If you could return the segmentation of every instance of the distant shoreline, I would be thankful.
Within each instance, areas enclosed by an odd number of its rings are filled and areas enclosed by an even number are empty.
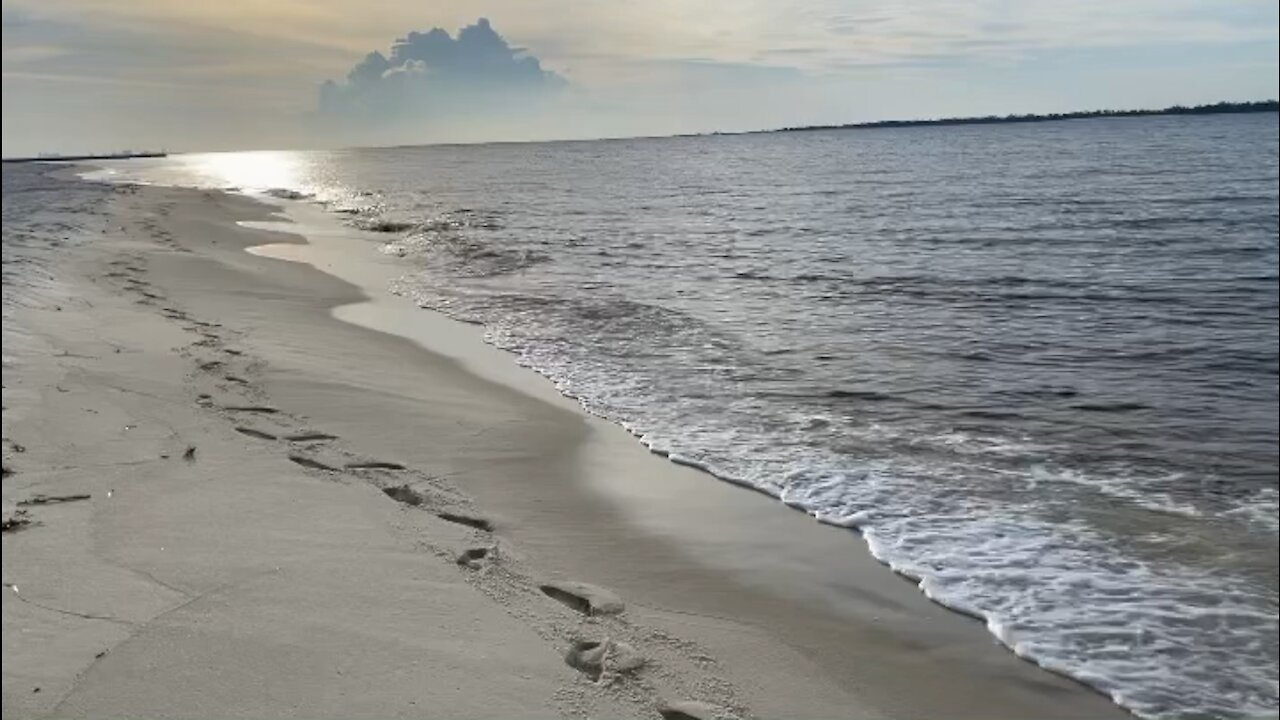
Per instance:
[[[799,126],[734,133],[712,133],[717,134],[757,134],[852,129],[896,128],[905,127],[969,125],[1046,122],[1081,119],[1126,117],[1235,114],[1280,111],[1280,101],[1273,100],[1241,102],[1224,102],[1193,106],[1176,105],[1160,109],[1107,110],[1080,111],[1063,113],[978,116],[907,120],[889,120],[844,124]]]
[[[795,126],[766,129],[692,132],[660,135],[605,136],[592,138],[565,138],[518,140],[492,140],[477,142],[431,142],[388,145],[367,145],[345,146],[339,149],[401,148],[544,143],[566,143],[750,135],[837,130],[1026,123],[1034,123],[1081,119],[1230,114],[1280,112],[1280,100],[1240,102],[1223,102],[1193,106],[1176,105],[1160,109],[1078,111],[1065,113],[1004,115],[903,120],[887,120],[853,123]],[[56,156],[10,157],[1,159],[4,164],[38,162],[66,162],[165,157],[167,152],[139,152]],[[177,153],[202,152],[198,150],[184,150]]]
[[[7,163],[58,162],[79,162],[99,160],[119,160],[139,158],[162,158],[167,156],[167,152],[125,152],[119,153],[68,155],[43,155],[22,157],[2,158],[0,162]]]

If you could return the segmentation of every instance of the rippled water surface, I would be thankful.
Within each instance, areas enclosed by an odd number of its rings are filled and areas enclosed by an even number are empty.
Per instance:
[[[859,527],[875,555],[913,577],[938,601],[980,616],[1016,652],[1088,682],[1143,716],[1274,716],[1277,711],[1277,115],[1257,114],[568,143],[182,156],[127,171],[153,180],[312,195],[386,240],[380,250],[404,257],[403,291],[424,305],[486,326],[490,339],[659,451],[731,481],[758,487],[828,522]],[[849,552],[864,551],[851,533]]]

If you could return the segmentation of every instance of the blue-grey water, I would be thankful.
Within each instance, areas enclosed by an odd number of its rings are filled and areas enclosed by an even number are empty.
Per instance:
[[[404,257],[405,276],[397,289],[427,306],[485,326],[488,338],[598,413],[622,423],[653,450],[770,494],[827,522],[858,528],[875,556],[913,578],[937,601],[980,617],[1012,651],[1106,691],[1120,704],[1146,717],[1275,717],[1278,700],[1277,344],[1278,128],[1276,113],[586,142],[180,156],[118,169],[119,177],[312,196],[384,240],[379,250]],[[865,551],[852,532],[848,552]]]

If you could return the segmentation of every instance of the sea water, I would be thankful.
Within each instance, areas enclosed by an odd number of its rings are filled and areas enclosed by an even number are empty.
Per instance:
[[[1250,115],[1101,119],[1035,124],[860,130],[582,142],[193,155],[116,165],[113,178],[225,188],[321,201],[352,224],[379,233],[375,251],[402,257],[405,275],[394,290],[462,320],[484,324],[488,338],[592,411],[619,422],[654,451],[723,480],[757,488],[823,521],[851,528],[848,552],[871,552],[947,606],[982,618],[1000,641],[1025,658],[1080,679],[1144,717],[1251,717],[1277,714],[1277,345],[1278,127],[1276,113]]]

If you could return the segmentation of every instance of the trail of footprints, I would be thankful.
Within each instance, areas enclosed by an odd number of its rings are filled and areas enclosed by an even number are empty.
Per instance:
[[[332,481],[354,476],[377,486],[391,500],[471,531],[470,542],[462,550],[428,539],[419,540],[423,548],[456,564],[470,583],[538,633],[542,638],[563,651],[565,663],[579,672],[585,682],[561,689],[553,699],[567,715],[590,715],[600,693],[633,704],[651,717],[694,720],[750,717],[732,686],[714,676],[715,660],[695,644],[653,629],[636,626],[627,620],[623,601],[605,589],[583,583],[535,580],[514,554],[502,551],[494,522],[475,511],[468,499],[443,479],[426,475],[396,462],[363,458],[339,446],[340,437],[306,428],[301,419],[270,405],[264,391],[254,381],[264,364],[230,345],[237,334],[217,323],[199,320],[173,304],[145,278],[145,269],[140,259],[127,257],[112,261],[103,278],[118,282],[120,289],[137,297],[137,303],[155,308],[197,338],[177,351],[193,363],[187,381],[197,390],[195,404],[226,417],[236,432],[259,441],[278,445],[287,459],[308,472]],[[692,674],[675,669],[691,662],[708,672]],[[659,684],[669,693],[698,700],[665,700]]]

